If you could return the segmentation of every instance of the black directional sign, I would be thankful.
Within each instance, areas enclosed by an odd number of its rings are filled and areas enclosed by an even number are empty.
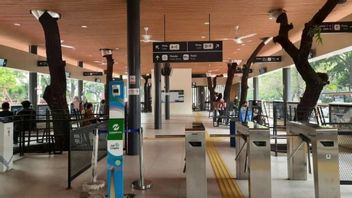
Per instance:
[[[179,52],[177,53],[154,53],[153,56],[153,61],[154,63],[173,62],[221,62],[222,60],[222,52]]]
[[[187,51],[187,42],[153,42],[153,52],[172,52],[183,51]]]
[[[194,42],[188,42],[188,51],[207,51],[222,50],[222,41],[210,41],[212,42],[206,41],[196,41]]]
[[[102,76],[103,74],[103,72],[83,72],[83,76]]]
[[[255,62],[281,62],[282,58],[281,56],[259,56],[255,57],[254,63]]]
[[[347,21],[345,22],[325,22],[320,25],[321,31],[321,33],[339,33],[348,32],[352,32],[352,21]]]
[[[222,41],[191,41],[187,42],[153,42],[153,63],[174,62],[222,62],[222,50],[223,48]]]

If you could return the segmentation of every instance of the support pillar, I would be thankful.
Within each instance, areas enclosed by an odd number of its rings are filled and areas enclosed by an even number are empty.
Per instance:
[[[154,85],[155,89],[154,106],[154,128],[156,129],[160,129],[162,128],[161,115],[161,68],[159,63],[155,63],[154,66]]]
[[[253,100],[258,100],[259,98],[259,81],[258,77],[253,77]]]
[[[198,96],[197,100],[199,104],[200,111],[204,111],[205,109],[205,92],[204,88],[206,87],[203,86],[198,86],[197,89],[197,93],[198,91],[197,96]]]
[[[283,99],[284,102],[288,102],[291,101],[292,96],[291,83],[291,68],[283,68]]]
[[[32,104],[33,109],[36,110],[37,110],[38,95],[37,92],[37,72],[30,72],[29,75],[29,100]],[[29,51],[32,55],[33,54],[37,55],[37,46],[35,45],[30,45],[29,47]]]
[[[37,110],[37,72],[30,72],[29,75],[29,99],[32,104],[33,109],[36,110]]]
[[[170,98],[169,94],[170,86],[170,80],[171,70],[170,63],[165,63],[163,69],[162,68],[161,73],[164,77],[165,87],[165,120],[170,120]]]
[[[290,101],[292,97],[291,82],[291,68],[284,68],[282,69],[283,75],[283,93],[284,109],[285,116],[284,123],[286,126],[287,118],[287,114],[288,116],[287,109],[287,102],[289,102]]]
[[[83,98],[83,80],[78,80],[78,96],[80,100],[81,102]],[[77,63],[79,67],[83,68],[83,61],[78,61],[78,63]]]
[[[127,155],[135,155],[139,154],[139,134],[138,132],[141,127],[141,116],[140,93],[140,60],[140,0],[127,0],[127,35],[128,57],[128,96],[128,129],[134,132],[127,133],[127,144],[126,151]]]

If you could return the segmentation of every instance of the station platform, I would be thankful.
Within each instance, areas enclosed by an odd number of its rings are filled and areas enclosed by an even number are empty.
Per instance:
[[[167,198],[181,198],[186,197],[186,180],[183,172],[185,155],[184,150],[184,145],[185,125],[194,121],[202,121],[209,135],[207,139],[207,158],[206,162],[208,189],[208,198],[233,197],[248,197],[248,184],[247,180],[235,180],[235,148],[229,147],[229,137],[220,137],[229,133],[229,129],[225,127],[213,127],[211,120],[205,112],[186,116],[171,116],[171,120],[167,121],[163,120],[163,129],[159,130],[153,130],[154,123],[151,114],[142,114],[142,123],[145,134],[144,146],[145,178],[152,181],[153,186],[150,190],[144,191],[132,190],[131,183],[138,178],[138,156],[125,156],[125,165],[124,169],[125,179],[125,192],[131,194],[135,194],[135,197]],[[67,152],[61,155],[33,154],[27,154],[22,158],[15,161],[13,170],[0,174],[0,198],[32,197],[39,198],[43,197],[58,198],[68,198],[79,197],[81,186],[83,182],[89,181],[92,172],[88,170],[73,181],[72,185],[72,189],[66,189],[67,173]],[[272,152],[271,158],[272,180],[272,198],[311,198],[315,197],[314,192],[313,175],[308,174],[308,181],[291,181],[287,179],[287,161],[286,154],[280,154],[276,158]],[[106,173],[106,162],[104,159],[99,162],[98,169],[99,179],[105,179]],[[351,186],[345,185],[341,185],[341,197],[345,198],[352,197],[352,190]]]

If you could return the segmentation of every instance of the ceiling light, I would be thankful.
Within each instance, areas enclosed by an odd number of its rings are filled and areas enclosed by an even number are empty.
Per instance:
[[[243,43],[240,45],[244,46],[247,44]]]
[[[119,50],[118,46],[117,48],[116,46],[115,50]]]
[[[208,22],[204,22],[204,25],[208,25],[211,24],[207,21]]]
[[[99,63],[102,61],[96,60],[95,60],[92,62]]]
[[[238,48],[235,50],[239,51],[242,49]]]
[[[281,14],[286,12],[284,9],[280,8],[276,9],[273,9],[269,11],[269,19],[272,20],[276,20]]]
[[[75,49],[75,47],[73,46],[61,44],[61,47],[72,49]]]
[[[207,37],[205,36],[201,36],[202,39],[205,39]]]
[[[18,23],[14,23],[15,26],[20,26],[22,25]]]
[[[82,25],[81,28],[88,28],[88,26],[84,25]]]

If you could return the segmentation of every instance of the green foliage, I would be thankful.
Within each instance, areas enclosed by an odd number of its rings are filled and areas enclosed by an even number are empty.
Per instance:
[[[24,100],[28,99],[28,80],[29,82],[28,72],[6,68],[0,68],[0,90],[1,92],[0,97],[1,101],[7,100],[14,103],[19,103]]]
[[[104,86],[102,83],[98,83],[94,82],[84,81],[83,84],[83,89],[84,95],[86,98],[88,102],[100,102],[101,99],[104,94]]]
[[[321,35],[321,30],[320,26],[317,25],[313,26],[313,27],[309,29],[308,35],[311,37],[314,37],[315,38],[317,43],[320,44],[322,44],[323,43]]]
[[[270,101],[277,100],[282,100],[283,98],[283,91],[282,74],[282,70],[280,69],[261,76],[259,76],[259,98],[262,100]]]

